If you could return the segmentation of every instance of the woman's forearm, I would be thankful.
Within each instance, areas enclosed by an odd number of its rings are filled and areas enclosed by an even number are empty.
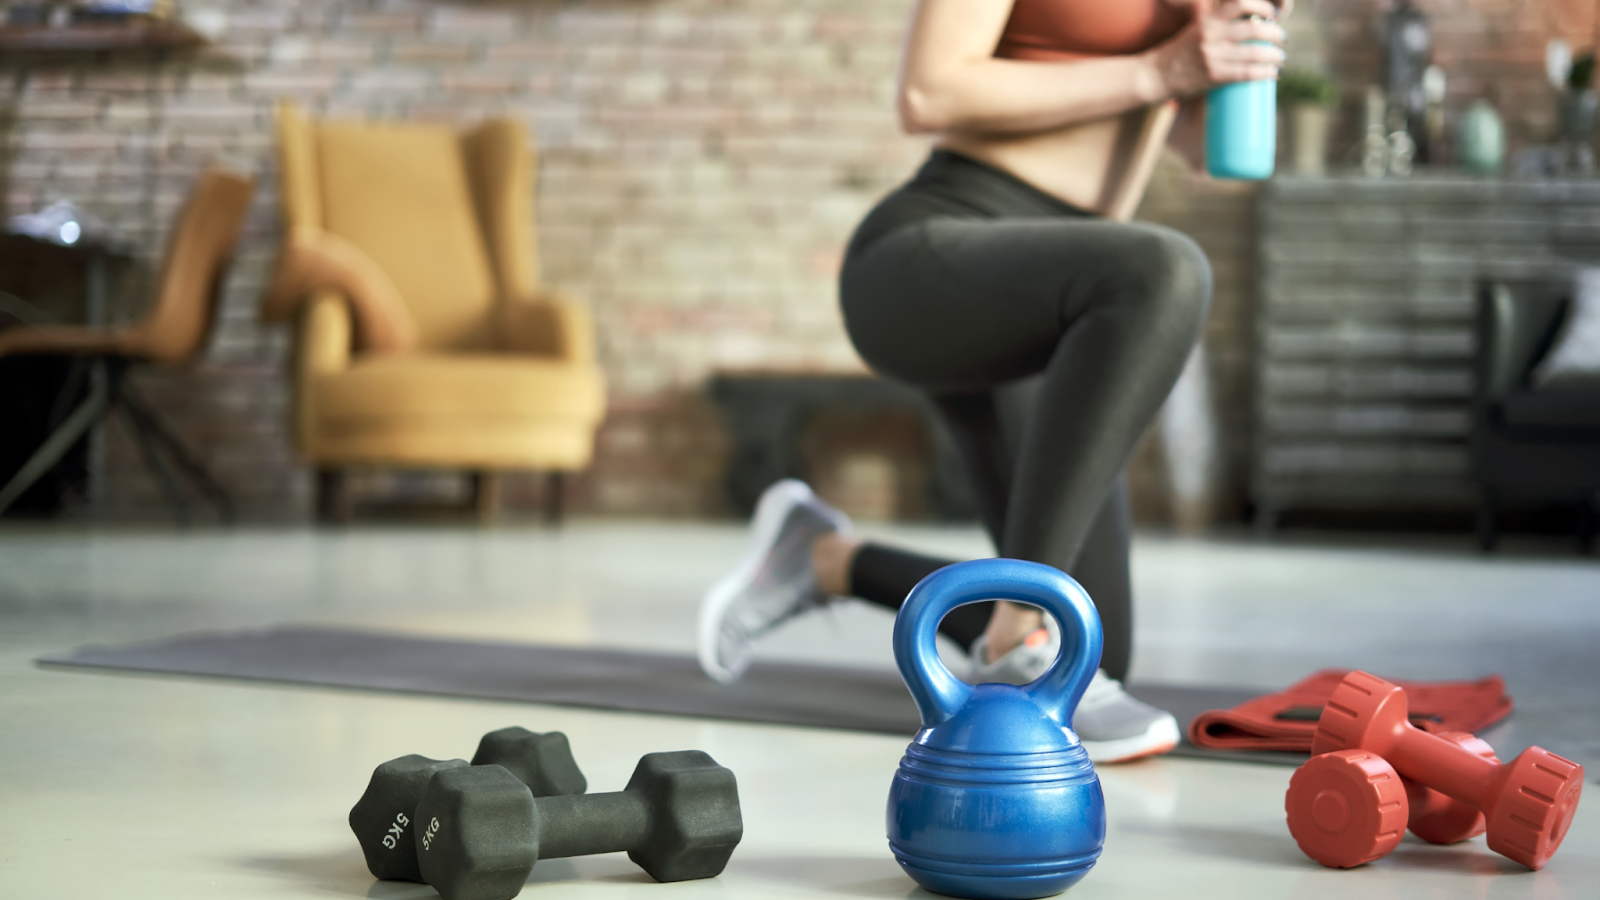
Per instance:
[[[1054,63],[989,58],[974,60],[939,73],[922,73],[905,76],[899,98],[902,125],[908,132],[965,131],[992,133],[1027,133],[1110,117],[1171,98],[1172,94],[1153,53]]]

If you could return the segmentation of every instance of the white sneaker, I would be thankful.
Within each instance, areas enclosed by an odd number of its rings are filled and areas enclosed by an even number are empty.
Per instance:
[[[1092,761],[1101,764],[1124,762],[1167,753],[1178,745],[1180,734],[1175,717],[1127,694],[1119,681],[1111,678],[1101,669],[1097,669],[1074,714],[1072,726]],[[1059,636],[1054,619],[1045,616],[1046,627],[1037,630],[1011,651],[991,662],[987,661],[985,636],[980,636],[969,651],[972,662],[967,680],[973,684],[994,682],[1022,685],[1035,680],[1053,663],[1059,651]]]
[[[1060,644],[1054,619],[1046,615],[1044,620],[1046,625],[1029,634],[1019,645],[992,662],[988,660],[986,635],[980,635],[969,649],[970,663],[966,680],[971,684],[1000,683],[1019,685],[1028,684],[1044,673],[1054,661],[1059,652]]]
[[[1073,729],[1079,736],[1092,761],[1099,764],[1126,762],[1167,753],[1177,747],[1181,736],[1178,723],[1172,714],[1144,703],[1126,693],[1121,683],[1098,668],[1073,716]]]
[[[750,548],[735,570],[712,586],[701,603],[698,626],[698,657],[703,670],[714,679],[728,684],[739,679],[751,664],[753,641],[789,620],[825,605],[830,598],[817,583],[812,565],[811,548],[816,538],[829,533],[850,533],[849,518],[819,499],[803,482],[787,478],[770,486],[761,496],[752,522]]]

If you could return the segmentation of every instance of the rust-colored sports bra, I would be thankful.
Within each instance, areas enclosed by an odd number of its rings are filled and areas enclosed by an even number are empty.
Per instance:
[[[1171,6],[1162,0],[1016,0],[995,53],[995,57],[1041,61],[1058,61],[1097,56],[1124,55],[1142,52],[1170,38],[1193,20],[1191,10]]]

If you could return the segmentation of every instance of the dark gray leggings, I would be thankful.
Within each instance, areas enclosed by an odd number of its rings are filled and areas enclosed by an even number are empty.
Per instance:
[[[841,301],[849,335],[859,353],[879,374],[918,386],[931,397],[962,454],[985,525],[1000,556],[1051,564],[1078,577],[1095,600],[1106,630],[1103,665],[1113,677],[1124,677],[1132,650],[1126,499],[1118,478],[1137,442],[1180,374],[1205,317],[1211,289],[1209,264],[1192,240],[1168,228],[1096,219],[999,170],[939,149],[911,181],[881,202],[862,223],[849,246],[841,275]],[[897,609],[920,576],[947,562],[870,545],[858,553],[852,568],[852,592],[864,599]],[[947,618],[941,630],[970,647],[989,611],[970,607]]]

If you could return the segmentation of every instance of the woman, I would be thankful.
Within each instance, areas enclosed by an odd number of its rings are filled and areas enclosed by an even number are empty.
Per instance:
[[[936,134],[933,153],[913,179],[879,203],[852,237],[841,273],[841,303],[851,341],[875,371],[925,390],[957,442],[997,555],[1052,564],[1077,577],[1094,599],[1107,633],[1102,668],[1074,715],[1074,728],[1097,763],[1165,753],[1179,740],[1176,720],[1122,692],[1131,646],[1127,503],[1119,477],[1136,442],[1165,399],[1199,335],[1210,293],[1209,265],[1196,244],[1175,231],[1126,221],[1142,193],[1165,140],[1198,167],[1202,93],[1222,83],[1275,78],[1284,58],[1279,6],[1263,0],[920,0],[914,12],[899,75],[898,111],[907,132]],[[728,682],[742,675],[755,637],[838,596],[853,596],[896,610],[919,579],[949,562],[856,540],[846,519],[797,481],[770,487],[757,508],[751,551],[738,569],[710,590],[700,612],[700,657],[708,674]],[[958,608],[939,627],[973,658],[969,680],[1027,683],[1056,656],[1058,641],[1037,608],[1002,601]]]

